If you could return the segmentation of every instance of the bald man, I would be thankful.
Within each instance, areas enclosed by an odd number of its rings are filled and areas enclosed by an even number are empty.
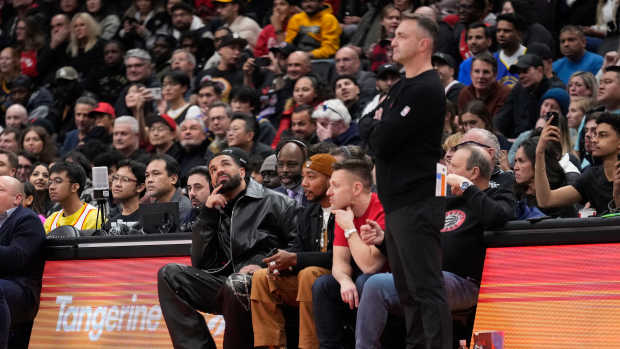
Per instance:
[[[18,347],[19,343],[9,343],[9,329],[15,325],[32,322],[38,310],[44,264],[43,247],[45,236],[42,222],[34,212],[21,206],[24,195],[23,184],[13,177],[5,176],[0,176],[0,338],[0,348],[9,348]]]
[[[361,51],[358,47],[350,46],[344,46],[337,51],[335,55],[335,69],[337,74],[334,78],[344,75],[349,75],[354,77],[360,88],[360,100],[364,103],[368,102],[375,95],[376,89],[376,78],[374,73],[368,71],[362,70],[360,57]]]
[[[305,198],[303,187],[301,186],[302,172],[302,166],[305,162],[307,152],[306,147],[302,142],[295,140],[287,140],[281,142],[276,149],[276,157],[277,161],[276,170],[280,180],[281,186],[274,190],[282,193],[295,200],[298,205],[305,207],[308,202]]]
[[[27,123],[28,117],[28,112],[24,106],[16,103],[12,105],[6,110],[5,117],[5,122],[7,128],[23,129]]]

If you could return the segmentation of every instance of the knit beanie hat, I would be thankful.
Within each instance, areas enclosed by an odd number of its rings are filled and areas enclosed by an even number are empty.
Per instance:
[[[327,176],[327,177],[331,177],[333,170],[333,164],[337,161],[332,155],[324,153],[319,153],[321,154],[316,154],[311,157],[306,162],[304,166]]]
[[[570,97],[566,90],[559,88],[551,88],[544,94],[540,101],[539,106],[547,99],[554,99],[559,105],[561,109],[563,115],[565,116],[567,115],[570,101]]]

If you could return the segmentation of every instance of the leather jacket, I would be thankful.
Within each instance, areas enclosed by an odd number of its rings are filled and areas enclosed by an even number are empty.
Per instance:
[[[255,264],[264,267],[263,259],[274,253],[276,248],[285,249],[293,247],[297,232],[297,208],[293,200],[272,190],[266,188],[250,178],[246,190],[228,205],[233,205],[232,210],[221,210],[206,207],[202,208],[197,221],[193,228],[192,237],[191,260],[194,267],[216,274],[220,273],[227,274],[238,271],[245,265]],[[231,212],[230,216],[225,212]]]

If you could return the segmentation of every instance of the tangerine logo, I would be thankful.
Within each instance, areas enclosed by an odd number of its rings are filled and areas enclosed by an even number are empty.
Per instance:
[[[465,221],[466,217],[465,212],[461,210],[455,209],[456,210],[451,210],[445,213],[445,220],[444,227],[440,232],[448,232],[453,231],[461,227]]]
[[[91,341],[98,341],[103,332],[124,331],[144,331],[153,332],[157,330],[160,325],[162,318],[162,312],[159,304],[151,305],[135,304],[138,298],[134,293],[131,300],[132,304],[123,304],[107,306],[99,306],[95,308],[88,306],[72,306],[73,296],[56,296],[56,304],[60,305],[57,322],[56,332],[87,332],[88,336]]]

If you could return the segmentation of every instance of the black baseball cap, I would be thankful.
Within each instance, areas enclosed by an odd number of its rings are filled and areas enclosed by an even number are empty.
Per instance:
[[[551,59],[553,58],[552,53],[548,45],[541,43],[536,42],[529,45],[528,44],[527,50],[527,54],[533,54],[539,56],[542,60]]]
[[[384,78],[390,74],[395,75],[400,75],[400,71],[399,67],[395,64],[389,63],[387,63],[382,65],[377,69],[376,76],[379,80],[380,79]]]
[[[542,59],[538,55],[532,54],[526,54],[519,57],[517,63],[513,64],[510,68],[510,74],[518,74],[523,71],[528,69],[530,67],[538,67],[538,66],[542,67],[543,65]]]
[[[231,157],[238,165],[246,169],[248,165],[249,161],[249,157],[247,153],[243,150],[237,147],[230,147],[224,149],[215,155],[212,159],[222,155],[226,155]]]
[[[455,67],[456,69],[456,62],[453,57],[448,54],[440,52],[437,52],[433,54],[431,60],[432,58],[433,65],[436,62],[440,64],[447,65],[454,69]]]
[[[222,38],[220,44],[220,48],[222,47],[234,45],[239,45],[242,49],[247,45],[247,41],[241,37],[236,33],[232,33],[234,34],[227,35]]]

